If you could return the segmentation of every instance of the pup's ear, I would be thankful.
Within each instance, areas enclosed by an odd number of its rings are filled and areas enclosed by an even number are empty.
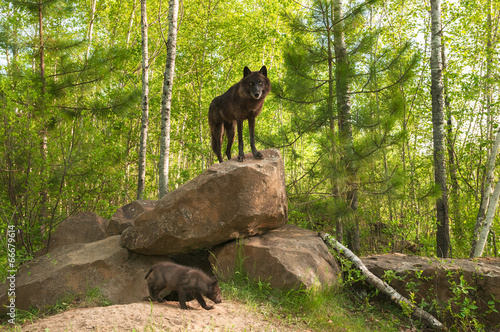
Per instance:
[[[267,70],[266,66],[262,66],[259,72],[266,77],[267,77]]]
[[[251,70],[246,66],[244,68],[244,77],[245,77],[250,74],[251,74]]]

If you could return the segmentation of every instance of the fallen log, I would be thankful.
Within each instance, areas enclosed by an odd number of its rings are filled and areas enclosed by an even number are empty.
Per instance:
[[[400,294],[388,284],[370,272],[359,258],[350,250],[344,246],[329,234],[324,232],[320,232],[319,235],[327,245],[343,255],[348,259],[361,271],[366,278],[366,281],[380,291],[389,296],[392,301],[403,307],[410,308],[413,316],[419,319],[422,319],[429,323],[432,328],[436,330],[444,330],[443,324],[432,315],[414,304]]]

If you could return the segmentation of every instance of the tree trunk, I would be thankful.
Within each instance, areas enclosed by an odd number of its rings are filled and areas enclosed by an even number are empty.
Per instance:
[[[353,137],[352,130],[351,107],[349,92],[349,64],[347,50],[344,40],[343,29],[342,0],[334,0],[334,48],[336,63],[336,91],[338,118],[339,134],[340,142],[342,149],[342,158],[347,177],[348,177],[345,196],[346,204],[350,209],[345,213],[349,215],[350,222],[347,229],[350,246],[354,252],[360,253],[359,225],[355,214],[358,204],[358,196],[356,182],[357,171],[354,162]]]
[[[484,224],[482,229],[476,246],[474,250],[474,257],[480,257],[483,253],[486,242],[493,220],[495,216],[496,209],[500,196],[500,181],[498,181],[496,185],[492,196],[491,197],[485,219]]]
[[[444,104],[443,95],[441,45],[441,11],[440,0],[431,0],[431,57],[430,61],[431,71],[432,118],[433,128],[434,158],[434,166],[435,182],[441,192],[441,197],[437,199],[436,203],[437,219],[437,232],[436,236],[437,252],[438,257],[445,258],[449,256],[449,229],[448,206],[446,178],[446,168],[444,142],[445,137],[444,124]]]
[[[404,308],[410,308],[414,317],[425,320],[435,329],[443,329],[443,324],[430,314],[414,304],[400,294],[388,284],[370,272],[359,258],[347,248],[341,244],[328,234],[323,232],[322,231],[319,235],[326,244],[337,251],[353,262],[354,266],[360,270],[366,278],[367,283],[368,283],[376,288],[380,291],[389,296],[392,301]]]
[[[86,55],[85,59],[88,60],[92,43],[93,31],[94,22],[95,18],[96,4],[97,0],[92,0],[91,7],[91,16],[89,24],[88,40],[88,44],[87,48]]]
[[[159,178],[159,200],[168,192],[168,177],[169,161],[170,139],[170,121],[172,89],[175,65],[177,30],[177,23],[179,3],[178,0],[169,0],[169,13],[168,17],[169,23],[169,29],[167,41],[167,51],[166,68],[164,74],[164,81],[161,108],[161,124],[160,147]]]
[[[133,28],[134,19],[136,7],[136,1],[134,0],[131,13],[129,19],[129,26],[127,34],[126,42],[127,48],[129,47],[131,36]]]
[[[137,199],[143,199],[145,185],[146,163],[146,156],[149,121],[149,64],[148,41],[147,5],[147,0],[141,0],[141,12],[142,54],[142,113],[141,124],[140,145],[138,171],[138,178]]]
[[[448,121],[447,120],[446,137],[448,158],[448,162],[451,186],[451,204],[449,201],[449,206],[451,206],[452,224],[456,226],[453,230],[462,231],[458,229],[461,223],[461,218],[459,196],[460,195],[458,178],[457,173],[457,164],[455,161],[454,140],[453,135],[453,124],[449,98],[448,97],[448,87],[447,80],[445,75],[443,82],[444,110],[446,114]],[[441,49],[442,71],[446,74],[447,64],[444,40],[441,37]],[[449,252],[449,256],[453,258],[451,245],[450,244]]]
[[[494,145],[490,148],[489,155],[483,179],[481,197],[481,202],[476,219],[470,254],[470,258],[475,257],[475,253],[477,245],[478,238],[481,231],[484,227],[485,217],[488,209],[493,188],[492,189],[493,174],[495,167],[495,162],[498,151],[498,136],[500,136],[497,131]],[[492,74],[491,74],[493,47],[492,38],[491,1],[488,1],[487,25],[488,33],[488,37],[486,51],[486,62],[485,95],[486,112],[487,116],[487,122],[489,126],[487,132],[487,140],[493,139],[493,134],[491,129],[493,124],[491,112],[491,103],[492,99],[491,86]]]
[[[42,186],[40,192],[41,199],[40,204],[40,211],[39,215],[42,220],[45,219],[47,214],[46,207],[48,199],[48,195],[45,178],[48,143],[48,131],[46,127],[45,122],[43,119],[45,111],[45,98],[46,88],[45,65],[45,50],[44,45],[43,22],[43,14],[42,10],[43,4],[40,0],[38,3],[39,35],[39,46],[40,68],[41,89],[39,101],[39,112],[38,116],[42,119],[42,127],[40,131],[40,139],[41,137],[40,146],[41,160],[42,162],[40,170],[42,181]]]
[[[488,159],[486,167],[486,174],[484,182],[481,205],[478,213],[471,250],[470,257],[478,257],[482,255],[486,241],[487,236],[490,229],[498,201],[498,196],[497,198],[500,180],[496,186],[492,196],[491,191],[495,167],[495,164],[500,144],[500,129],[496,134],[495,140]],[[487,219],[491,217],[491,221]]]

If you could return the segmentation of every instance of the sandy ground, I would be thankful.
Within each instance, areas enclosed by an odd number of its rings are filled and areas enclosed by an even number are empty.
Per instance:
[[[21,326],[23,331],[78,331],[177,331],[287,331],[304,331],[304,327],[286,325],[278,319],[270,319],[240,303],[231,301],[218,304],[211,310],[204,310],[195,300],[188,303],[192,310],[181,310],[177,302],[156,303],[142,302],[125,305],[115,305],[107,307],[82,308],[74,309]]]

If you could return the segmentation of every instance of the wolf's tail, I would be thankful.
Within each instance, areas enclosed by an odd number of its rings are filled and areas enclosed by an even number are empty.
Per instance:
[[[150,268],[150,269],[147,273],[145,277],[145,279],[147,279],[153,270],[153,268]]]

